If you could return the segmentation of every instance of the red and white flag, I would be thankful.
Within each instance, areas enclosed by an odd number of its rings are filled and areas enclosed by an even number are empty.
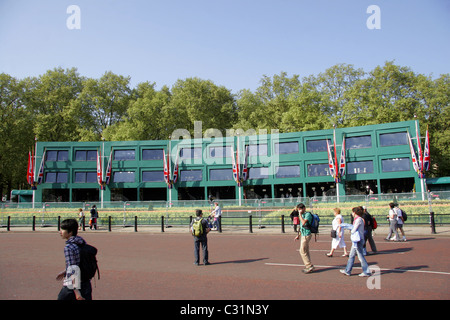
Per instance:
[[[425,144],[424,149],[424,156],[422,166],[423,164],[422,171],[423,172],[428,171],[430,167],[430,149],[429,138],[429,134],[428,127],[427,127]]]

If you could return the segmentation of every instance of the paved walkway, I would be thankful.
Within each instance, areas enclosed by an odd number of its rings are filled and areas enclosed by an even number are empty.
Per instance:
[[[430,225],[405,225],[404,230],[407,238],[410,236],[425,236],[450,237],[450,225],[440,225],[436,226],[436,233],[432,234]],[[257,235],[272,234],[279,235],[283,234],[281,230],[281,226],[273,226],[260,228],[256,225],[252,229],[251,233],[248,226],[224,226],[221,235],[234,234],[253,234]],[[7,231],[6,227],[0,229],[1,233],[6,232],[57,232],[57,227],[44,227],[36,226],[35,231],[32,231],[31,226],[21,227],[11,227],[9,231]],[[189,233],[189,230],[187,226],[164,226],[164,234],[172,234]],[[162,233],[161,226],[137,226],[137,232],[142,233]],[[113,226],[111,232],[114,233],[131,233],[135,232],[134,226],[125,227],[119,226]],[[389,231],[389,226],[381,225],[374,231],[374,235],[387,235]],[[320,237],[329,237],[329,232],[332,226],[326,225],[320,227],[319,234]],[[88,227],[84,232],[89,233],[94,232],[109,233],[108,226],[100,226],[98,230],[90,230]],[[289,235],[295,235],[292,226],[286,225],[284,234]],[[218,231],[211,231],[211,233],[220,234]]]

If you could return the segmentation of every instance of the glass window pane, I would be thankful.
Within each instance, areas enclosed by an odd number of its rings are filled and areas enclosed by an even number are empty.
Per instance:
[[[114,172],[114,182],[120,183],[121,182],[135,182],[135,176],[134,172]]]
[[[209,156],[212,158],[230,158],[231,156],[231,147],[229,146],[225,146],[227,147],[210,147],[209,150]]]
[[[310,140],[306,142],[306,148],[307,152],[327,152],[327,140],[323,139],[324,140]]]
[[[97,172],[87,172],[86,175],[86,183],[96,183],[97,181]]]
[[[67,161],[68,159],[68,151],[58,151],[58,156],[57,161]]]
[[[256,168],[250,168],[249,171],[249,179],[264,179],[269,177],[269,168],[267,167],[260,167]]]
[[[181,171],[181,175],[180,177],[181,181],[202,181],[202,170],[183,170]]]
[[[86,172],[76,172],[75,175],[75,181],[73,182],[78,183],[85,183],[86,181]]]
[[[209,180],[216,181],[223,180],[221,181],[233,180],[233,173],[232,169],[211,169],[210,171],[210,175]]]
[[[55,172],[47,172],[46,175],[46,183],[56,183],[56,179],[57,173]]]
[[[46,151],[46,161],[57,161],[57,159],[58,151]]]
[[[279,178],[283,178],[300,177],[300,167],[297,165],[293,165],[295,166],[281,166],[277,168],[276,177]]]
[[[328,163],[326,164],[309,164],[307,168],[308,174],[308,176],[312,177],[319,176],[325,176],[329,175],[329,167]]]
[[[289,154],[298,153],[299,151],[299,146],[298,142],[284,142],[282,143],[275,143],[275,153],[278,154]]]
[[[267,145],[268,144],[259,144],[257,145],[249,145],[249,156],[265,156],[268,154]]]
[[[163,158],[163,149],[144,149],[142,152],[142,160],[162,160]]]
[[[114,153],[114,160],[124,161],[127,160],[135,160],[135,150],[115,150]]]
[[[142,181],[145,182],[163,182],[164,180],[164,172],[162,171],[143,171],[142,176]]]
[[[380,146],[389,146],[404,145],[408,145],[407,134],[406,132],[400,132],[398,133],[397,133],[380,134]]]
[[[76,151],[75,154],[75,161],[86,161],[87,151],[81,150],[83,151]]]
[[[58,172],[57,175],[57,181],[55,182],[60,183],[67,183],[68,181],[68,173],[66,172]]]
[[[346,148],[347,150],[352,149],[371,148],[372,147],[372,143],[371,136],[361,136],[359,137],[347,137],[345,138],[346,142]]]
[[[89,161],[96,161],[97,159],[97,151],[95,150],[88,150],[87,153],[86,160]]]
[[[198,159],[202,158],[202,148],[182,148],[180,152],[180,157],[183,159]]]
[[[408,158],[395,158],[393,159],[388,159],[382,160],[382,171],[385,172],[410,171],[410,159]]]
[[[357,162],[351,162],[347,163],[347,173],[350,174],[361,174],[372,173],[374,172],[373,161],[359,161]]]

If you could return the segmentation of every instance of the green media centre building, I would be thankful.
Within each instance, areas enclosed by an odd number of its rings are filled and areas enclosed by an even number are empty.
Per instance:
[[[341,195],[422,192],[421,180],[413,168],[408,136],[416,137],[417,121],[404,121],[392,123],[302,132],[284,133],[249,130],[228,136],[223,136],[215,130],[216,136],[207,136],[208,129],[202,137],[190,137],[186,130],[175,132],[169,140],[76,142],[37,142],[36,147],[36,177],[43,157],[43,182],[36,186],[35,202],[128,201],[149,201],[270,198],[327,196]],[[339,163],[344,139],[346,171],[337,184],[329,170],[328,144]],[[178,162],[178,179],[169,189],[164,177],[164,163],[169,158],[172,171]],[[246,161],[248,170],[248,177],[239,187],[233,176],[233,159],[239,163],[241,172]],[[110,180],[101,191],[97,177],[99,158],[102,165],[103,180],[111,163]],[[412,139],[414,146],[417,147],[416,139]]]

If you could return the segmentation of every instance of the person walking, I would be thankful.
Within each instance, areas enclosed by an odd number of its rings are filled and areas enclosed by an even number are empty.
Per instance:
[[[306,274],[313,272],[314,268],[313,264],[311,262],[310,256],[309,245],[312,235],[310,229],[312,222],[313,218],[311,212],[306,212],[306,208],[304,204],[300,202],[297,206],[299,212],[300,226],[298,234],[294,240],[300,240],[300,248],[299,252],[305,266],[305,269],[301,271]]]
[[[367,277],[371,275],[371,271],[370,270],[367,262],[363,254],[364,236],[364,221],[362,217],[363,211],[361,207],[354,207],[352,210],[352,215],[354,218],[353,227],[351,231],[352,248],[350,252],[348,261],[345,269],[341,269],[340,272],[350,277],[353,266],[356,254],[357,255],[362,267],[363,272],[359,276]]]
[[[221,218],[222,212],[218,202],[214,202],[215,207],[213,211],[212,210],[212,215],[214,215],[214,221],[213,226],[215,231],[216,230],[221,231]]]
[[[344,239],[344,228],[341,228],[341,224],[345,222],[341,214],[341,210],[339,208],[335,208],[333,209],[335,217],[332,222],[332,230],[334,230],[336,234],[336,237],[332,239],[331,247],[331,251],[325,255],[332,258],[334,252],[338,247],[340,248],[344,248],[344,252],[343,256],[345,257],[349,256],[347,251],[346,246]]]
[[[207,220],[203,218],[203,214],[202,210],[198,209],[196,211],[196,218],[192,222],[190,227],[192,233],[194,237],[194,255],[195,259],[194,264],[198,266],[200,261],[200,246],[202,246],[203,255],[203,259],[204,265],[209,265],[209,257],[207,239],[207,235],[210,231]]]
[[[62,239],[66,241],[64,249],[65,262],[66,266],[65,270],[58,274],[56,278],[58,281],[63,280],[63,286],[58,295],[58,300],[92,300],[92,288],[90,280],[83,281],[81,280],[80,259],[80,254],[79,245],[83,245],[87,242],[83,238],[77,235],[78,229],[78,222],[74,219],[66,219],[61,222],[59,233]]]
[[[398,230],[400,230],[402,234],[402,241],[406,241],[406,238],[405,233],[403,228],[404,224],[404,222],[403,211],[398,207],[398,203],[395,208],[397,212],[397,233],[398,235]],[[398,239],[400,240],[399,237]]]
[[[397,229],[397,211],[395,208],[395,204],[391,202],[389,205],[390,208],[387,219],[388,219],[389,223],[389,233],[385,239],[386,241],[397,240],[399,239],[399,237]],[[395,238],[393,239],[391,239],[392,233],[395,233]]]
[[[290,215],[290,217],[293,223],[294,232],[298,232],[297,230],[300,223],[299,215],[299,211],[297,207],[297,205],[293,210]]]
[[[365,206],[363,206],[363,217],[365,224],[364,231],[365,229],[365,235],[364,240],[365,238],[364,246],[363,246],[365,254],[368,254],[366,248],[367,240],[369,243],[373,254],[377,252],[377,249],[372,234],[374,222],[373,223],[373,218],[370,214]]]
[[[90,212],[91,216],[90,221],[90,227],[91,231],[93,226],[95,230],[97,230],[97,226],[98,212],[96,206],[97,205],[92,205]]]
[[[79,209],[79,215],[78,213],[79,219],[78,223],[79,225],[79,230],[81,230],[83,225],[83,221],[85,216],[84,212],[82,208]]]

